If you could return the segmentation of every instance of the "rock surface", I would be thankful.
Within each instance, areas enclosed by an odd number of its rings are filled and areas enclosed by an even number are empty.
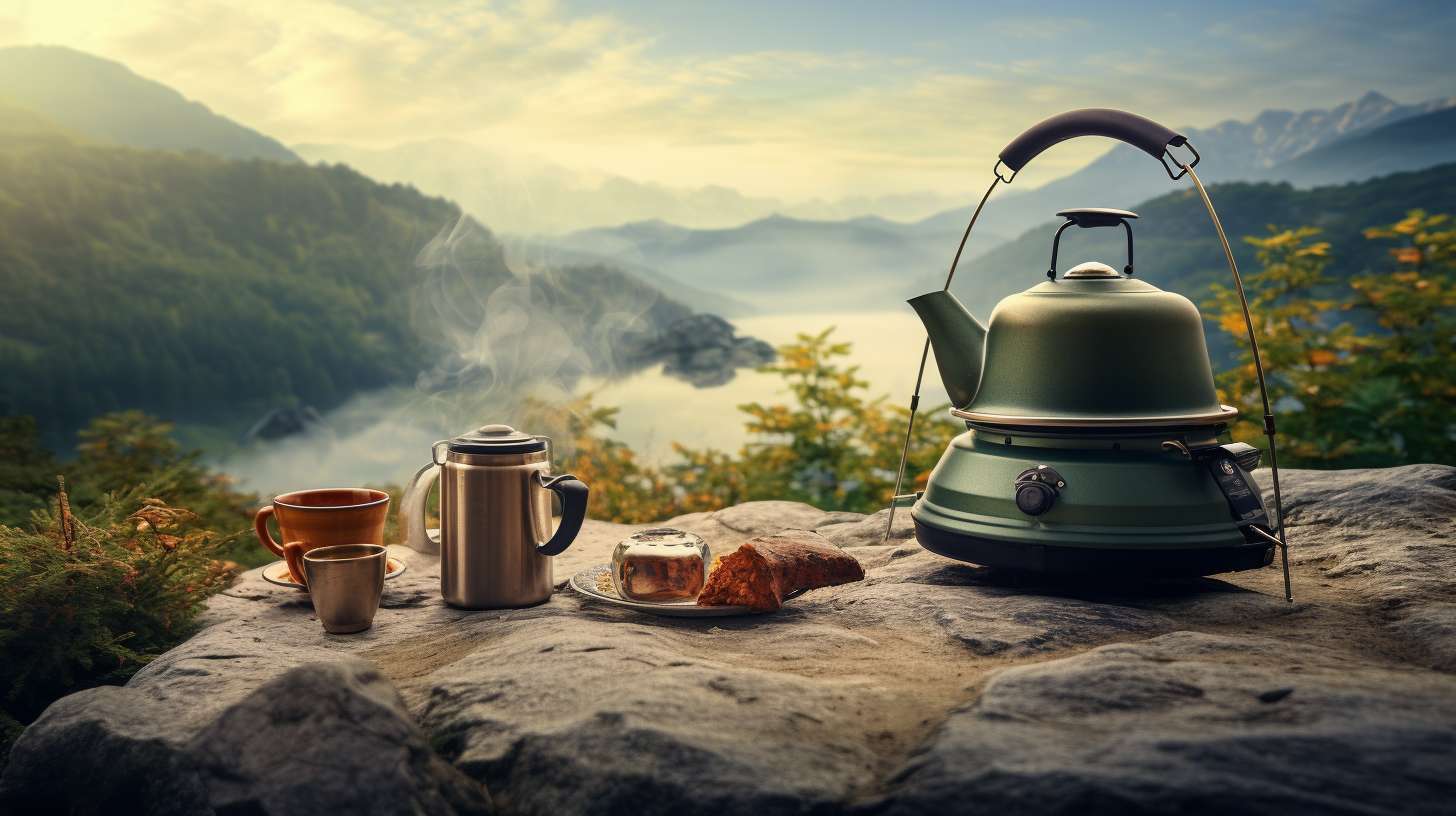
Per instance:
[[[1283,602],[1278,569],[1139,587],[1052,586],[939,558],[915,546],[903,511],[888,544],[880,543],[886,514],[827,513],[792,502],[760,502],[672,520],[721,549],[784,528],[813,529],[852,552],[868,569],[865,582],[809,592],[770,616],[689,620],[640,616],[562,591],[531,609],[467,612],[442,605],[434,559],[404,550],[410,571],[389,583],[374,629],[353,637],[325,635],[303,593],[266,584],[253,572],[210,604],[205,630],[139,672],[126,687],[87,690],[57,702],[20,738],[0,786],[0,806],[20,802],[99,812],[111,801],[170,802],[174,812],[286,813],[331,803],[361,810],[474,813],[602,813],[1208,812],[1448,813],[1456,792],[1456,541],[1456,468],[1419,466],[1386,470],[1287,473],[1285,483],[1297,604]],[[612,545],[636,528],[590,521],[576,544],[556,561],[557,580],[607,559]]]
[[[373,665],[355,657],[295,666],[234,701],[198,730],[200,719],[176,708],[184,701],[128,688],[102,687],[79,692],[52,705],[44,715],[51,727],[34,729],[27,739],[32,748],[13,758],[6,777],[46,781],[46,787],[31,785],[13,791],[11,804],[22,810],[107,813],[119,810],[186,814],[202,812],[313,814],[337,810],[363,814],[493,812],[486,789],[440,758],[431,748],[394,689]]]

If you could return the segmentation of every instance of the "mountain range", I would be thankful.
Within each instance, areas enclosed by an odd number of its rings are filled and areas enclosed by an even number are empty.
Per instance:
[[[650,268],[662,275],[704,291],[729,293],[757,313],[796,312],[835,312],[877,310],[934,287],[943,278],[961,228],[940,224],[903,224],[872,216],[840,221],[814,221],[772,215],[732,229],[712,230],[691,229],[658,221],[640,222],[619,227],[580,231],[552,240],[553,244],[617,264]]]
[[[873,214],[901,218],[922,217],[954,205],[957,198],[931,192],[794,201],[745,194],[719,184],[693,188],[643,182],[616,175],[579,171],[521,152],[501,152],[454,139],[431,139],[376,149],[337,144],[298,144],[292,148],[307,160],[346,164],[382,181],[409,183],[459,202],[468,212],[502,232],[534,237],[641,220],[659,220],[697,229],[723,229],[774,214],[819,220],[840,220]]]
[[[425,370],[439,355],[397,333],[417,318],[394,311],[413,274],[412,253],[450,222],[470,223],[483,233],[484,276],[497,285],[521,278],[513,270],[534,270],[521,304],[548,303],[548,320],[573,327],[564,344],[599,349],[612,345],[581,313],[616,321],[660,303],[650,323],[658,328],[695,310],[729,315],[878,310],[940,285],[969,211],[963,206],[916,220],[767,216],[728,228],[698,228],[651,219],[551,236],[497,238],[450,203],[399,185],[380,185],[344,166],[305,166],[289,148],[112,62],[63,48],[0,48],[0,158],[8,159],[0,215],[0,274],[15,297],[0,329],[0,358],[11,381],[42,384],[0,394],[9,409],[52,406],[70,418],[133,401],[123,393],[145,394],[162,410],[298,396],[326,406],[350,392]],[[1201,165],[1233,237],[1261,233],[1267,224],[1323,226],[1335,246],[1337,275],[1380,264],[1381,249],[1359,238],[1361,228],[1393,221],[1410,207],[1453,212],[1453,168],[1432,166],[1450,154],[1456,110],[1448,98],[1406,106],[1374,93],[1330,110],[1262,113],[1250,120],[1185,131],[1206,158]],[[1210,228],[1184,182],[1175,187],[1149,157],[1119,144],[1083,169],[1033,191],[1005,190],[991,201],[962,262],[957,289],[983,316],[1001,296],[1032,284],[1045,266],[1055,211],[1070,206],[1132,206],[1145,217],[1137,223],[1139,274],[1196,299],[1224,274]],[[474,183],[509,209],[522,209],[537,191],[531,180],[557,171],[537,166],[518,179],[490,175],[491,162],[484,159]],[[1069,236],[1067,257],[1119,261],[1118,237],[1094,232]],[[208,331],[267,340],[269,354],[235,357],[236,348],[217,346]],[[480,366],[467,349],[428,378],[451,383]],[[417,169],[423,175],[477,154],[471,145],[435,143],[441,161]],[[739,214],[763,203],[722,188],[698,192]],[[272,333],[229,322],[245,308],[275,309]],[[640,201],[630,181],[606,179],[599,203]],[[322,315],[308,330],[329,334],[323,345],[289,333],[289,316]],[[558,211],[579,205],[572,174],[559,174]],[[356,348],[395,348],[389,367],[347,355]],[[306,158],[364,158],[359,150],[302,148]],[[229,392],[214,375],[234,369],[254,392]],[[152,370],[115,365],[115,357],[159,361]],[[438,302],[479,305],[478,290]],[[289,348],[303,349],[306,365],[290,368]],[[591,355],[587,368],[616,365],[611,358]],[[475,315],[456,328],[468,345]],[[1242,262],[1252,262],[1250,249],[1235,241]],[[934,197],[900,205],[924,208]],[[1392,168],[1420,171],[1387,177]]]
[[[971,212],[964,206],[909,223],[869,217],[821,223],[775,215],[730,229],[695,230],[656,221],[573,232],[552,241],[588,256],[645,267],[702,290],[730,294],[761,312],[874,310],[927,290],[941,281]],[[1249,122],[1227,121],[1209,129],[1183,129],[1204,157],[1199,176],[1213,183],[1237,181],[1328,185],[1362,181],[1396,171],[1427,168],[1456,154],[1456,98],[1405,106],[1372,92],[1358,100],[1329,110],[1263,112]],[[1171,182],[1160,164],[1134,148],[1118,144],[1085,168],[1034,190],[1003,189],[991,198],[967,246],[963,264],[977,270],[1014,259],[1023,264],[1048,247],[1055,212],[1071,206],[1109,206],[1135,209],[1162,195],[1187,195],[1187,181]],[[1286,224],[1312,223],[1310,207],[1275,208],[1255,217]],[[1151,259],[1167,225],[1150,218],[1136,228],[1150,240]],[[985,311],[1011,288],[975,291],[971,298]],[[1391,195],[1390,207],[1435,206],[1435,198],[1400,199]],[[1305,200],[1347,201],[1325,190]],[[1369,189],[1359,200],[1358,210],[1380,193]],[[1254,233],[1262,231],[1265,221],[1246,225]],[[1231,222],[1245,229],[1241,210]],[[1177,274],[1180,284],[1201,278]]]
[[[626,271],[600,264],[582,263],[515,268],[495,235],[446,200],[426,196],[404,185],[381,185],[346,167],[260,159],[229,159],[198,149],[146,149],[107,143],[100,133],[60,126],[34,110],[0,100],[0,310],[0,414],[35,415],[52,447],[69,447],[70,432],[101,412],[134,408],[210,429],[241,429],[280,406],[333,407],[364,391],[400,386],[437,413],[453,405],[476,417],[491,398],[497,410],[541,383],[569,390],[583,375],[612,376],[663,363],[689,382],[722,383],[739,367],[763,363],[772,349],[734,334],[720,319],[697,314]]]
[[[1445,146],[1445,156],[1456,155],[1456,130],[1433,134],[1422,153],[1427,165],[1392,160],[1383,169],[1368,161],[1346,165],[1342,153],[1324,153],[1320,149],[1397,122],[1456,107],[1456,97],[1436,99],[1416,104],[1400,104],[1374,91],[1335,108],[1300,111],[1266,110],[1247,121],[1228,120],[1208,128],[1178,127],[1203,157],[1197,169],[1204,182],[1235,181],[1281,181],[1328,184],[1361,180],[1371,176],[1440,163],[1440,146]],[[1014,183],[994,196],[976,229],[1016,236],[1067,207],[1094,206],[1125,208],[1177,188],[1157,161],[1132,146],[1115,143],[1100,157],[1071,174],[1031,190],[1019,191]],[[937,217],[964,226],[970,213],[969,204]],[[987,183],[995,157],[988,157]]]
[[[1361,130],[1304,153],[1275,167],[1278,177],[1302,187],[1364,180],[1400,171],[1417,170],[1450,161],[1456,157],[1453,147],[1456,140],[1456,108],[1446,108],[1399,120],[1393,123]]]
[[[963,229],[977,190],[968,189],[957,207],[954,196],[932,193],[796,202],[746,195],[721,185],[693,190],[639,182],[617,176],[585,174],[530,156],[494,152],[456,140],[430,140],[377,151],[343,145],[296,145],[295,150],[309,160],[345,163],[382,180],[407,182],[458,201],[470,212],[503,232],[539,235],[629,225],[637,221],[661,221],[692,229],[715,232],[758,222],[771,214],[806,221],[852,221],[870,216],[945,231]],[[1456,97],[1404,105],[1373,91],[1331,109],[1266,110],[1246,121],[1228,120],[1207,128],[1180,128],[1205,158],[1199,168],[1204,181],[1289,181],[1301,185],[1338,183],[1438,163],[1442,150],[1456,147],[1456,132],[1429,126],[1421,151],[1398,157],[1387,152],[1387,162],[1361,151],[1322,153],[1322,149],[1383,127],[1451,109]],[[1067,206],[1128,206],[1173,188],[1161,167],[1135,148],[1116,144],[1086,167],[1034,189],[1024,190],[1014,185],[997,193],[978,227],[986,235],[1015,236]],[[994,158],[987,156],[987,181]]]
[[[660,222],[643,222],[615,228],[580,231],[555,240],[555,244],[576,249],[582,257],[654,269],[664,277],[692,285],[698,298],[705,292],[726,292],[758,313],[876,311],[941,285],[965,225],[945,216],[904,224],[873,218],[819,223],[776,216],[728,230],[693,230]],[[1394,222],[1415,206],[1438,212],[1456,212],[1456,163],[1345,184],[1300,190],[1286,182],[1221,182],[1209,186],[1242,266],[1254,264],[1253,249],[1239,237],[1264,234],[1270,225],[1285,227],[1311,225],[1324,229],[1336,253],[1331,273],[1345,277],[1379,263],[1386,250],[1361,238],[1364,228]],[[1186,181],[1182,188],[1131,205],[1142,217],[1134,223],[1138,274],[1197,300],[1226,273],[1213,228]],[[979,223],[958,269],[956,291],[984,318],[1001,298],[1036,283],[1045,273],[1057,220],[1046,218],[1010,241],[985,233]],[[1120,230],[1078,230],[1062,238],[1064,268],[1079,260],[1098,260],[1120,267],[1126,250]]]
[[[255,158],[292,162],[300,158],[278,141],[216,114],[163,84],[139,76],[120,63],[63,47],[45,46],[15,46],[0,49],[0,98],[43,116],[60,127],[99,142],[152,149],[199,150],[227,158]]]
[[[528,156],[494,154],[463,142],[437,139],[377,151],[340,145],[301,145],[298,152],[310,159],[344,163],[385,180],[412,183],[435,195],[459,191],[462,206],[499,234],[535,212],[587,222],[626,222],[576,231],[558,237],[508,238],[506,246],[528,261],[590,263],[609,260],[694,307],[713,306],[726,315],[755,310],[859,308],[876,303],[902,279],[917,287],[942,274],[969,213],[968,204],[915,220],[892,220],[889,211],[926,210],[945,200],[935,195],[808,202],[794,208],[718,186],[688,191],[606,176],[583,188],[580,173]],[[1205,181],[1289,181],[1299,186],[1334,184],[1440,163],[1456,144],[1456,97],[1405,105],[1371,91],[1356,100],[1328,109],[1263,111],[1247,121],[1227,120],[1209,128],[1182,128],[1206,158],[1199,168]],[[218,115],[164,85],[139,76],[121,64],[63,47],[0,47],[0,98],[81,140],[149,148],[197,150],[224,157],[296,161],[300,156],[270,137]],[[1061,207],[1084,205],[1130,206],[1174,189],[1158,165],[1133,148],[1116,144],[1084,168],[1034,190],[1005,189],[992,198],[968,248],[967,261],[1047,220]],[[842,212],[878,208],[886,212],[843,219]],[[694,223],[741,220],[738,226],[705,228]],[[632,221],[634,212],[670,215]],[[773,207],[784,211],[770,217],[751,217]]]

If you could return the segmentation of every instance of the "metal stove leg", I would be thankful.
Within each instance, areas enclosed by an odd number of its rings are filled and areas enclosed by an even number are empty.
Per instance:
[[[916,413],[918,407],[924,371],[930,348],[930,341],[927,335],[920,360],[914,389],[909,406],[909,416],[894,489],[891,495],[890,508],[887,524],[882,539],[882,543],[887,543],[892,529],[896,506],[895,498],[900,495],[908,453],[908,447],[911,442]],[[974,211],[964,233],[951,263],[943,291],[948,290],[953,280],[959,260],[973,228],[985,204],[998,184],[1010,179],[1003,179],[997,170],[995,179],[989,186]]]
[[[1192,164],[1183,165],[1173,158],[1174,163],[1186,169],[1212,220],[1226,257],[1227,262],[1235,283],[1245,322],[1263,408],[1264,431],[1269,443],[1270,463],[1277,521],[1278,544],[1280,548],[1286,601],[1293,602],[1289,567],[1285,517],[1283,511],[1278,466],[1275,422],[1268,394],[1264,370],[1248,304],[1240,274],[1225,232],[1201,180],[1193,169]]]

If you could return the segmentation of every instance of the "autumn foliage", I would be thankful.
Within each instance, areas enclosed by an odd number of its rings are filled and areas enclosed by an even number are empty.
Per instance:
[[[662,466],[644,465],[627,445],[604,437],[615,425],[616,409],[594,406],[589,395],[568,406],[532,405],[532,425],[564,432],[560,466],[592,483],[590,516],[624,522],[656,521],[684,513],[713,510],[749,500],[799,500],[826,509],[872,512],[888,505],[908,412],[880,397],[869,397],[869,384],[858,377],[857,367],[843,363],[851,354],[850,344],[834,341],[832,327],[817,334],[803,334],[778,349],[778,361],[759,370],[781,376],[789,400],[774,404],[748,403],[738,406],[744,417],[750,440],[735,454],[675,443],[676,461]],[[923,481],[949,440],[965,426],[950,420],[943,405],[921,410],[907,465],[907,489]]]
[[[1261,268],[1244,279],[1278,420],[1282,451],[1288,464],[1321,467],[1379,466],[1419,462],[1456,463],[1456,237],[1449,217],[1413,210],[1395,224],[1365,230],[1366,239],[1391,243],[1387,264],[1341,283],[1329,276],[1330,248],[1315,228],[1271,229],[1267,236],[1245,239],[1257,248]],[[1224,400],[1240,408],[1243,416],[1233,429],[1236,438],[1262,444],[1261,409],[1251,354],[1243,347],[1245,327],[1235,292],[1216,286],[1208,310],[1220,328],[1234,337],[1243,349],[1235,365],[1218,376]]]

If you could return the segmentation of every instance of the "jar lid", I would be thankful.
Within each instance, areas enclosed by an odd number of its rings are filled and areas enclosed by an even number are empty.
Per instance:
[[[546,450],[547,440],[543,437],[538,437],[522,432],[503,424],[490,424],[448,440],[450,452],[473,454],[516,454],[540,452]]]
[[[626,545],[645,545],[651,547],[698,547],[704,544],[703,539],[694,533],[673,528],[652,528],[636,532],[620,542],[619,547]]]

